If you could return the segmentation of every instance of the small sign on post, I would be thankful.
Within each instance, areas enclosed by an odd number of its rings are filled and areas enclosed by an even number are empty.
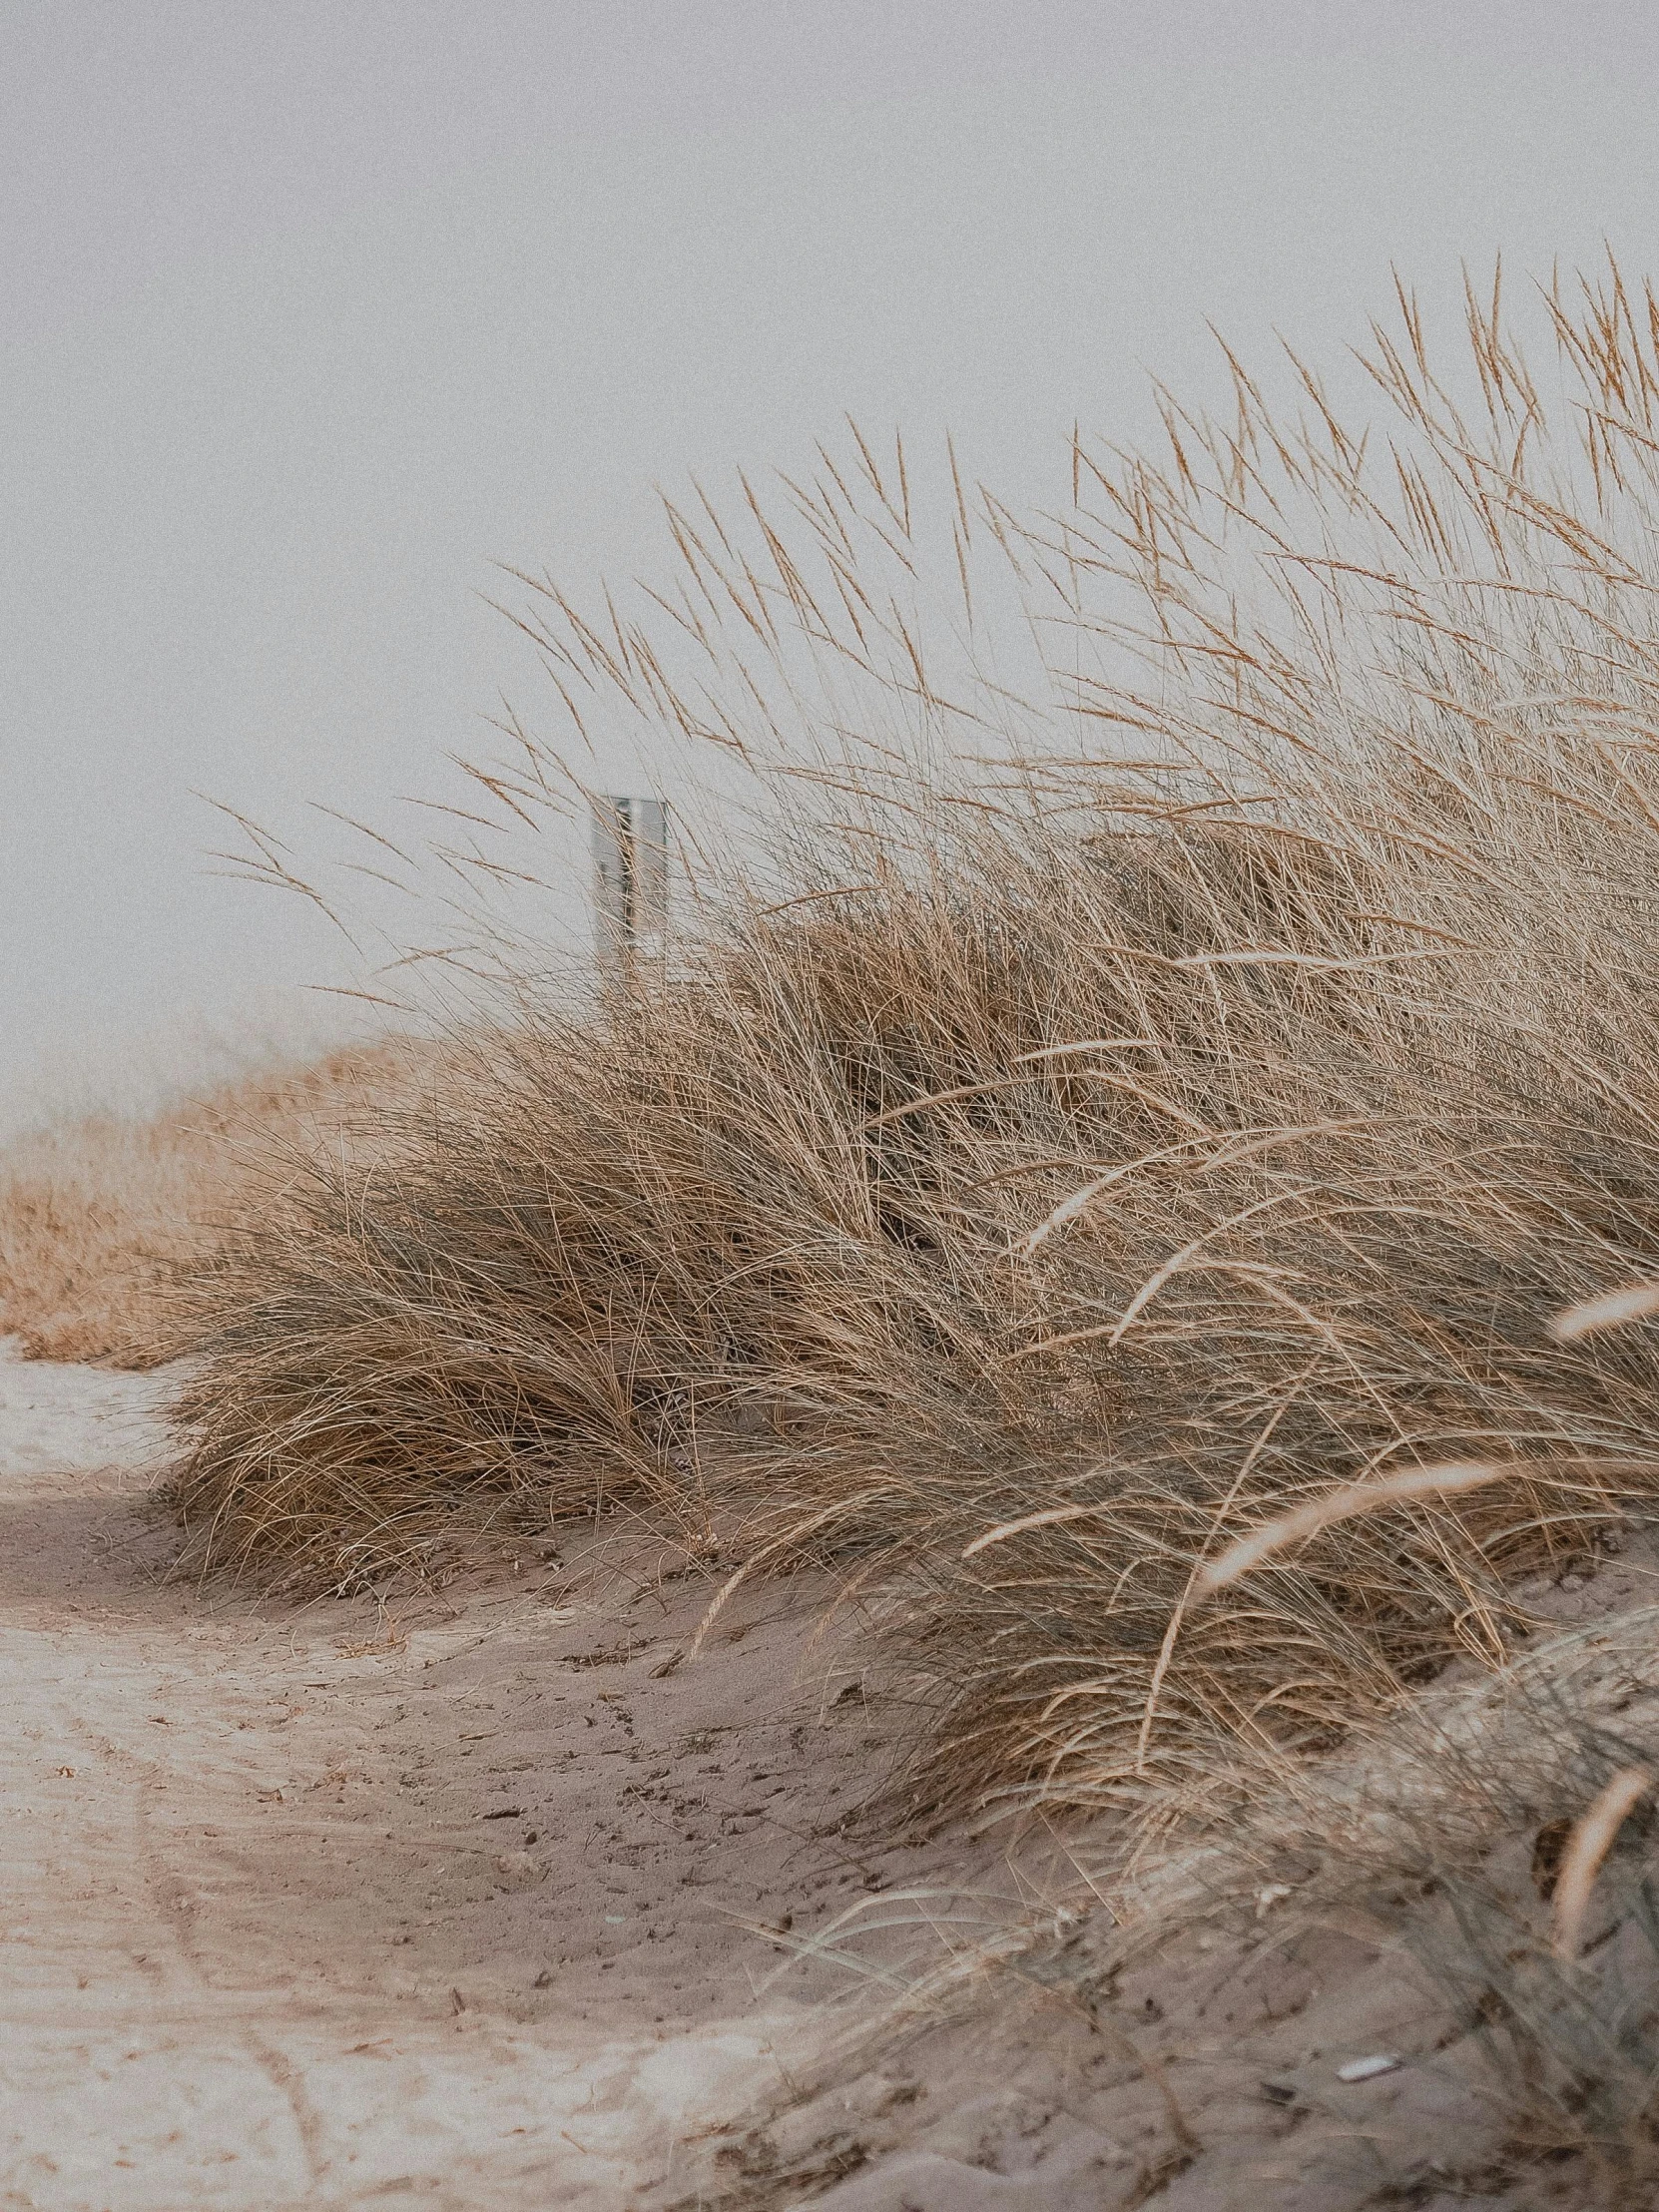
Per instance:
[[[595,800],[592,840],[595,868],[596,951],[602,976],[614,981],[632,975],[642,961],[663,959],[667,950],[669,809],[665,800],[610,795]]]

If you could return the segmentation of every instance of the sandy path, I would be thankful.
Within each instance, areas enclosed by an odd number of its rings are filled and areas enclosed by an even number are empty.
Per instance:
[[[1041,1973],[986,1983],[986,1999],[870,2065],[820,2070],[828,2018],[813,2000],[847,1986],[831,1967],[791,1965],[785,1946],[857,1905],[893,1924],[870,1956],[974,1941],[1060,1890],[948,1832],[869,1849],[848,1819],[896,1743],[895,1717],[866,1687],[809,1583],[740,1589],[694,1666],[681,1660],[712,1586],[667,1544],[621,1524],[500,1556],[394,1619],[367,1600],[291,1606],[172,1576],[177,1533],[148,1507],[146,1466],[163,1447],[166,1382],[9,1361],[0,1353],[0,2205],[42,2212],[285,2212],[286,2207],[603,2208],[603,2212],[785,2212],[828,2189],[827,2212],[1123,2212],[1152,2198],[1178,2212],[1269,2201],[1297,2212],[1541,2204],[1494,2177],[1494,2110],[1476,2064],[1478,2035],[1392,1938],[1339,1926],[1319,1903],[1317,1839],[1261,1841],[1268,1919],[1244,1895],[1191,1901],[1110,1984],[1111,2033]],[[1540,1617],[1599,1649],[1621,1731],[1639,1726],[1630,1684],[1649,1682],[1659,1552],[1645,1537],[1594,1578],[1532,1593]],[[1395,2071],[1346,2087],[1339,2066],[1376,2050],[1400,2054]],[[1487,1694],[1453,1670],[1428,1700]]]
[[[164,1381],[0,1361],[0,2203],[47,2212],[184,2212],[185,2207],[539,2207],[672,2202],[680,2141],[776,2090],[808,2027],[798,1992],[755,1998],[755,1977],[779,1961],[765,1940],[735,1924],[823,1911],[923,1868],[924,1846],[873,1867],[837,1838],[836,1806],[851,1802],[885,1739],[832,1651],[763,1597],[734,1604],[713,1663],[657,1674],[707,1600],[706,1583],[670,1583],[647,1556],[623,1614],[570,1604],[559,1562],[526,1558],[396,1624],[361,1602],[290,1607],[167,1577],[176,1538],[145,1506],[143,1466],[163,1437]]]

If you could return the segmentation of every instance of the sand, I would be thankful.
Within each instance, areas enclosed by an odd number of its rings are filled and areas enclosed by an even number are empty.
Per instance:
[[[824,2028],[807,2001],[845,1977],[802,1966],[761,1987],[790,1956],[757,1928],[808,1925],[929,1874],[924,1842],[868,1858],[840,1832],[893,1740],[809,1591],[778,1584],[739,1593],[695,1666],[677,1663],[712,1586],[669,1548],[623,1526],[588,1533],[588,1556],[508,1554],[442,1592],[389,1613],[366,1600],[295,1605],[173,1574],[179,1535],[146,1499],[164,1443],[169,1378],[0,1360],[0,2204],[57,2212],[413,2205],[465,2209],[671,2203],[710,2128],[787,2094]]]

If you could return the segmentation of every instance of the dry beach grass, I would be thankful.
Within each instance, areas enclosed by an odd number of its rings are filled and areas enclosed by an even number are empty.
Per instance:
[[[1560,1341],[1550,1317],[1652,1269],[1658,1048],[1653,891],[1659,669],[1649,518],[1659,377],[1652,332],[1616,280],[1576,304],[1547,302],[1576,395],[1553,420],[1491,303],[1469,302],[1470,419],[1431,367],[1410,301],[1369,356],[1391,436],[1350,434],[1303,376],[1303,419],[1276,424],[1242,367],[1226,424],[1168,409],[1168,458],[1077,456],[1076,506],[1025,526],[951,477],[964,638],[976,604],[969,555],[1017,568],[1044,654],[1046,689],[1029,697],[929,674],[928,640],[890,583],[920,563],[904,453],[787,487],[780,517],[675,519],[686,574],[656,622],[593,624],[547,587],[533,619],[556,674],[747,761],[780,806],[764,872],[732,862],[666,974],[576,1015],[543,1001],[458,1048],[392,1173],[325,1177],[234,1258],[188,1410],[196,1440],[178,1494],[209,1553],[348,1577],[406,1561],[456,1511],[568,1512],[637,1499],[756,1566],[830,1555],[880,1600],[928,1719],[929,1789],[1020,1804],[1134,1805],[1150,1778],[1222,1776],[1252,1747],[1314,1745],[1459,1651],[1497,1662],[1520,1626],[1513,1578],[1584,1550],[1652,1485],[1655,1363],[1642,1331]],[[1256,1525],[1340,1487],[1478,1461],[1496,1477],[1321,1528],[1194,1604],[1207,1564]],[[501,806],[527,809],[552,780],[545,753],[487,772]]]

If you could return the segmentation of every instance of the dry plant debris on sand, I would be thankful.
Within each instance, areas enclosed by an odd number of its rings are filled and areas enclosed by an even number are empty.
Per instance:
[[[1319,1876],[1212,1877],[1247,1923],[1223,1946],[1290,1943],[1289,1891],[1345,1922],[1310,1973],[1387,1979],[1416,1942],[1441,1983],[1343,2017],[1369,2034],[1314,2091],[1272,1974],[1245,2008],[1275,2072],[1218,2131],[1247,2142],[1268,2104],[1309,2207],[1560,2188],[1590,2202],[1643,2186],[1654,2146],[1654,1906],[1645,1882],[1646,1679],[1635,1659],[1626,1703],[1532,1661],[1555,1591],[1642,1536],[1656,1484],[1659,1090],[1659,305],[1609,273],[1537,300],[1558,364],[1535,381],[1497,291],[1469,298],[1462,354],[1437,361],[1408,293],[1367,347],[1375,428],[1347,424],[1305,364],[1277,417],[1242,362],[1221,419],[1167,401],[1161,457],[1074,448],[1071,504],[1026,521],[946,466],[936,550],[915,457],[861,439],[734,515],[672,508],[678,580],[592,616],[542,582],[524,614],[580,733],[628,719],[749,779],[750,832],[690,846],[682,933],[582,1010],[535,984],[533,955],[500,929],[464,949],[497,983],[422,1070],[417,1102],[372,1101],[370,1135],[306,1153],[197,1264],[171,1498],[201,1569],[353,1594],[428,1584],[456,1543],[524,1545],[615,1514],[707,1572],[665,1698],[773,1591],[821,1587],[900,1725],[880,1804],[890,1838],[948,1819],[1089,1842],[1096,1911],[1052,1955],[1019,1936],[1000,1966],[1064,2011],[1133,2106],[1079,2150],[1074,2201],[1191,2204],[1250,2177],[1216,2165],[1183,2071],[1196,2028],[1137,2041],[1119,2001],[1130,1971],[1101,1934],[1138,1925],[1121,1869],[1190,1864],[1196,1838],[1290,1806],[1312,1823]],[[1299,1777],[1366,1757],[1375,1717],[1420,1715],[1462,1669],[1516,1690],[1515,1773],[1493,1772],[1445,1719],[1462,1797],[1413,1788],[1411,1822],[1356,1824]],[[509,719],[507,755],[474,768],[478,881],[514,874],[487,842],[586,787]],[[832,2183],[850,2208],[887,2186],[765,2133],[686,2200],[787,2203]],[[1379,2143],[1383,2109],[1428,2140],[1425,2080],[1451,2070],[1447,2129],[1495,2113],[1478,2155],[1339,2173],[1314,2142]],[[952,2001],[994,1940],[953,1950],[908,2001]],[[998,594],[1023,618],[1017,651],[994,636]],[[1458,2070],[1495,2050],[1497,2087]]]

